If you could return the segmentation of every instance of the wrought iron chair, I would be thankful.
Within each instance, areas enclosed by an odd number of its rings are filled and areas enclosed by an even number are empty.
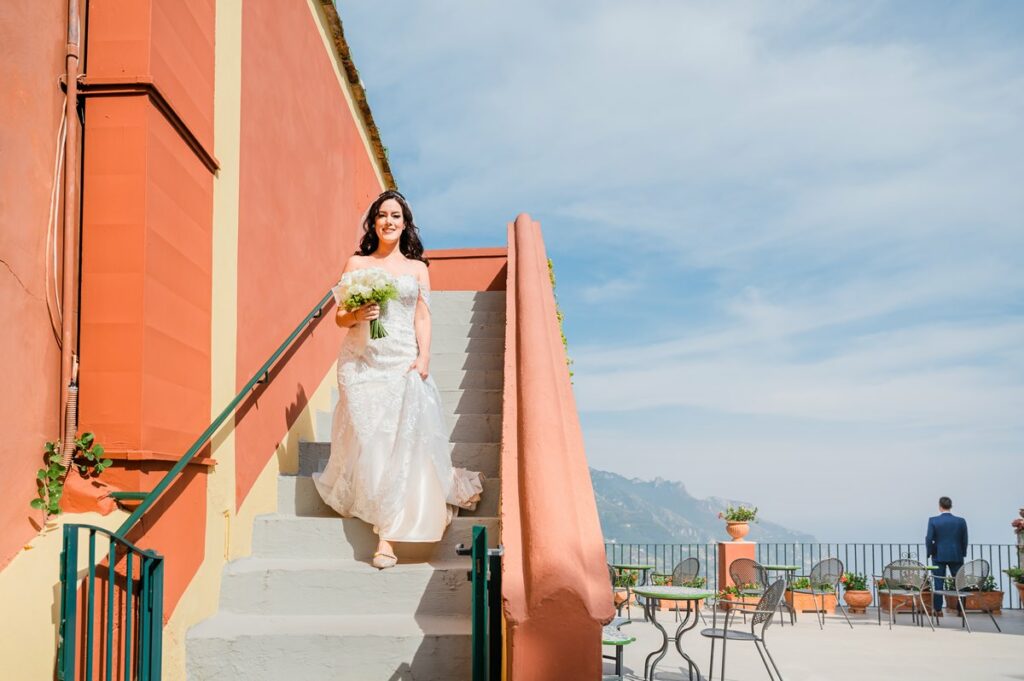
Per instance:
[[[934,596],[950,596],[956,598],[963,625],[970,634],[971,629],[966,617],[965,599],[969,596],[980,591],[991,574],[990,564],[984,559],[977,559],[966,563],[958,570],[954,578],[954,590],[945,589],[933,591]],[[982,609],[977,611],[987,613],[998,631],[1002,632],[991,611]]]
[[[618,576],[618,571],[609,564],[608,569],[613,601],[614,604],[615,595],[620,594],[625,594],[626,598],[616,606],[616,613],[621,618],[621,612],[624,606],[627,611],[627,619],[631,619],[630,598],[630,590],[626,587],[617,586],[616,583]]]
[[[791,592],[811,595],[813,601],[820,596],[820,606],[817,613],[818,617],[819,628],[822,629],[825,621],[824,600],[826,595],[834,595],[836,599],[836,606],[842,613],[851,629],[853,627],[842,601],[839,597],[839,585],[844,573],[844,564],[837,558],[830,557],[822,560],[813,566],[808,577],[811,586],[804,588],[791,588]]]
[[[883,568],[880,582],[876,582],[876,589],[879,603],[878,614],[878,624],[881,625],[881,597],[883,593],[889,596],[889,626],[890,630],[898,610],[894,603],[893,596],[910,598],[912,617],[916,623],[918,616],[927,617],[929,624],[934,631],[934,626],[924,603],[923,591],[929,577],[924,565],[918,561],[910,559],[899,559],[891,562]],[[920,611],[916,607],[920,603]]]
[[[700,560],[695,557],[689,557],[676,564],[672,572],[672,584],[676,586],[683,586],[692,581],[699,576],[700,568]],[[676,602],[674,609],[676,622],[681,620],[679,602]],[[698,609],[698,614],[703,622],[707,623],[703,613]]]
[[[767,571],[757,562],[748,558],[737,558],[731,562],[728,569],[730,577],[735,585],[740,588],[743,596],[763,596],[768,582]],[[745,611],[750,608],[744,604],[735,605],[743,615],[744,623],[746,619]]]
[[[768,650],[765,641],[765,632],[771,624],[785,593],[786,585],[785,579],[779,579],[767,587],[752,614],[750,632],[728,628],[730,616],[734,616],[737,610],[731,607],[726,612],[723,627],[716,627],[717,613],[713,616],[713,628],[701,630],[701,635],[711,639],[711,658],[709,668],[708,681],[713,678],[714,668],[714,651],[716,639],[722,639],[721,679],[725,679],[726,644],[728,640],[753,642],[772,681],[777,677],[782,681],[782,676]]]

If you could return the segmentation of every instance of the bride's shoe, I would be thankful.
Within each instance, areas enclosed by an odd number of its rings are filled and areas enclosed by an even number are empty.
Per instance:
[[[393,567],[397,564],[397,560],[396,556],[382,552],[376,552],[373,557],[372,564],[375,567],[379,569],[384,569]]]

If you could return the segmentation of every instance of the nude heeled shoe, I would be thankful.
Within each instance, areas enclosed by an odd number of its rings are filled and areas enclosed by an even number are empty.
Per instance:
[[[376,552],[373,557],[372,564],[375,567],[379,569],[384,569],[394,567],[397,563],[397,558],[393,555],[381,552]]]

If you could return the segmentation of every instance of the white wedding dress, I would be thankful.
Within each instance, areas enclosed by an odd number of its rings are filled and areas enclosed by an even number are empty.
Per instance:
[[[399,298],[389,302],[380,318],[389,335],[376,341],[369,338],[369,323],[360,323],[349,330],[340,350],[337,369],[339,396],[333,419],[331,453],[324,471],[312,477],[323,500],[344,517],[356,516],[372,525],[382,540],[402,542],[438,542],[458,507],[473,509],[482,492],[481,474],[451,466],[448,436],[440,395],[431,376],[424,381],[416,371],[408,369],[418,354],[413,318],[419,298],[429,306],[429,293],[412,274],[396,276]]]

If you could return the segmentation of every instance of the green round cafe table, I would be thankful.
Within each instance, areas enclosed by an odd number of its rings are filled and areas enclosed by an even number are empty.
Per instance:
[[[714,597],[714,591],[689,587],[665,586],[639,586],[634,589],[634,593],[645,598],[645,617],[662,633],[663,639],[661,647],[649,654],[645,660],[644,678],[650,680],[654,678],[656,666],[667,654],[669,640],[673,641],[680,656],[687,662],[691,679],[702,679],[697,664],[683,651],[680,640],[683,634],[695,627],[698,621],[698,614],[694,605],[701,600]],[[677,627],[674,637],[670,637],[664,627],[657,621],[656,614],[658,610],[654,604],[664,600],[686,603],[685,616]]]
[[[766,571],[782,573],[784,577],[788,588],[792,580],[792,577],[796,571],[800,569],[801,566],[784,564],[761,564],[761,567]],[[780,604],[789,612],[791,623],[795,623],[796,617],[796,612],[785,599]],[[780,618],[780,625],[785,621]]]

